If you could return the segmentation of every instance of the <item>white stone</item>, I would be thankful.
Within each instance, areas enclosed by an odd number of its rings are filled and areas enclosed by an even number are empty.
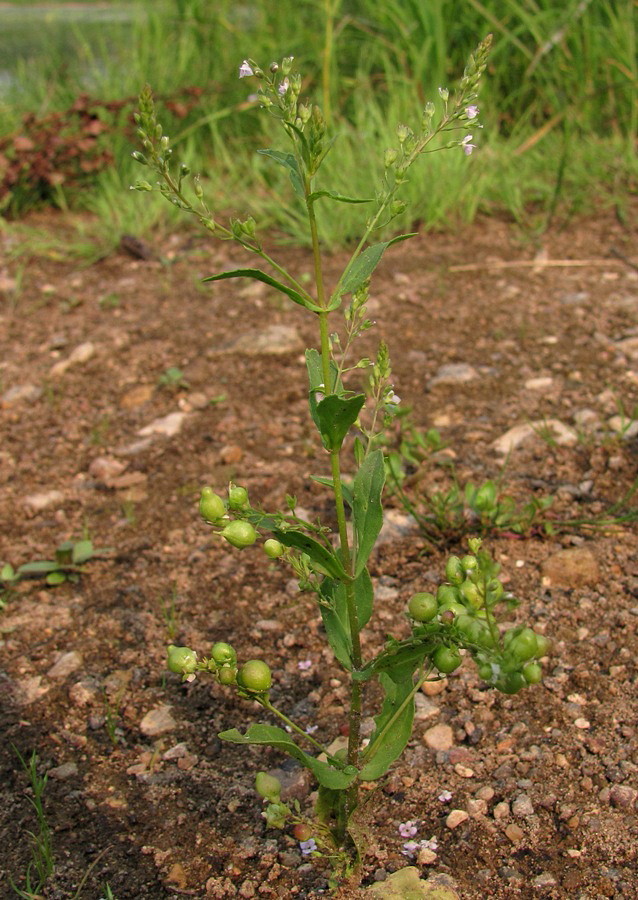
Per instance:
[[[170,713],[171,706],[167,705],[163,705],[153,710],[149,711],[143,718],[140,724],[140,729],[145,736],[153,737],[166,732],[174,730],[178,725]]]
[[[71,651],[61,655],[47,673],[47,677],[55,679],[63,679],[83,665],[83,657],[78,651]]]
[[[475,368],[469,364],[465,363],[444,364],[439,368],[436,374],[430,381],[430,386],[434,386],[438,384],[455,384],[466,383],[479,377],[479,374]]]
[[[140,436],[145,437],[156,435],[162,435],[171,437],[179,433],[188,414],[182,411],[177,411],[160,418],[155,419],[148,425],[143,427],[137,432]]]
[[[512,427],[492,444],[496,451],[503,454],[507,454],[532,437],[538,437],[542,439],[543,434],[548,434],[558,445],[574,445],[577,441],[577,436],[575,432],[557,419],[549,419],[520,424]]]
[[[61,376],[72,366],[84,363],[93,357],[95,353],[95,345],[89,341],[78,345],[72,352],[68,358],[57,363],[51,368],[50,372],[51,376]]]
[[[64,495],[59,490],[51,490],[44,492],[30,495],[24,498],[24,505],[33,512],[37,513],[51,506],[59,505],[64,499]]]

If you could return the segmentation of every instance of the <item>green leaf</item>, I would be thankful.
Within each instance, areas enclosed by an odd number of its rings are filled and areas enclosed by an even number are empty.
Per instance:
[[[340,394],[343,390],[343,386],[338,376],[338,369],[334,361],[330,360],[330,371],[331,383],[327,391],[324,382],[322,362],[319,352],[313,348],[309,348],[305,353],[309,382],[309,404],[311,416],[317,428],[321,433],[321,424],[317,414],[318,402],[316,398],[316,393],[327,394]]]
[[[63,583],[67,580],[67,576],[63,572],[57,571],[49,573],[46,577],[46,583],[51,586],[56,586]]]
[[[21,565],[17,570],[17,574],[22,575],[40,575],[55,571],[59,569],[59,564],[57,561],[47,560],[39,560]]]
[[[370,454],[365,460],[355,476],[353,488],[353,514],[355,534],[357,539],[357,549],[356,564],[354,574],[356,578],[363,570],[371,553],[383,523],[383,512],[381,502],[381,496],[385,479],[385,467],[382,449],[378,449]]]
[[[18,577],[13,567],[10,563],[5,563],[0,570],[0,582],[10,582],[18,580]]]
[[[352,646],[348,619],[344,586],[340,582],[326,578],[322,583],[320,589],[321,596],[324,602],[320,606],[320,611],[328,640],[336,658],[348,671],[352,671]]]
[[[348,577],[341,563],[334,553],[314,539],[300,531],[294,530],[283,531],[277,528],[272,528],[272,535],[286,546],[295,548],[306,554],[318,565],[319,569],[328,575],[339,580],[344,579]]]
[[[329,579],[324,579],[320,589],[321,596],[324,602],[320,606],[321,615],[330,645],[338,661],[348,670],[352,671],[352,645],[345,584]],[[353,583],[353,587],[359,627],[363,628],[370,619],[373,608],[373,586],[368,572],[365,568]]]
[[[413,689],[412,677],[398,684],[385,674],[381,674],[379,679],[385,693],[385,699],[380,713],[375,719],[376,727],[363,758],[363,764],[359,778],[364,781],[374,781],[381,777],[402,753],[411,735],[415,708],[414,696],[410,696]]]
[[[291,182],[294,190],[297,195],[305,200],[305,195],[303,185],[303,181],[299,169],[297,161],[293,154],[270,149],[263,149],[256,151],[261,155],[270,158],[280,165],[288,170]]]
[[[258,269],[247,268],[245,269],[238,269],[224,272],[204,278],[202,282],[210,282],[240,277],[248,277],[260,281],[273,287],[277,290],[286,295],[294,302],[313,312],[317,313],[322,312],[321,308],[295,290],[280,282],[271,276]]]
[[[368,247],[357,257],[348,272],[341,285],[340,294],[355,292],[368,279],[379,263],[386,249],[396,243],[414,237],[416,233],[400,235],[388,241],[375,244]]]
[[[329,394],[316,404],[315,411],[316,418],[324,447],[328,450],[339,450],[349,430],[356,420],[365,402],[365,395],[356,395],[349,398],[345,398],[336,394]]]
[[[329,765],[302,751],[283,729],[276,726],[258,724],[249,726],[244,736],[236,729],[232,729],[219,733],[219,739],[239,744],[266,745],[282,751],[301,762],[304,766],[310,770],[322,786],[330,789],[339,791],[347,789],[357,777],[357,772],[346,773]]]
[[[307,199],[309,203],[313,203],[317,200],[324,197],[340,202],[355,204],[359,204],[372,202],[374,198],[353,198],[328,190],[320,190],[310,194]]]
[[[363,628],[369,621],[373,610],[374,592],[370,576],[367,568],[364,568],[353,583],[358,617],[359,628]]]
[[[76,542],[73,546],[72,551],[72,562],[75,564],[80,564],[91,559],[93,555],[93,546],[92,541],[87,539]]]
[[[352,508],[353,502],[352,491],[351,487],[342,481],[341,484],[341,488],[344,499],[350,508]],[[327,486],[333,489],[334,485],[333,479],[325,476],[310,475],[310,478],[317,483]]]

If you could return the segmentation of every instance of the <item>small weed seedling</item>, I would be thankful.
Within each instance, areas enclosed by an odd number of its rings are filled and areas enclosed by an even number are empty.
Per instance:
[[[181,389],[188,389],[190,384],[185,380],[183,371],[177,367],[168,367],[158,378],[157,382],[160,387],[176,390]]]
[[[61,584],[67,581],[76,582],[85,570],[83,565],[93,559],[102,557],[111,552],[110,548],[94,549],[92,541],[88,539],[82,539],[78,541],[69,540],[62,542],[55,551],[53,560],[36,560],[24,564],[15,569],[8,563],[4,563],[0,569],[0,583],[6,587],[11,587],[24,578],[44,578],[47,585],[54,586]]]
[[[400,640],[390,636],[374,655],[364,655],[361,634],[374,612],[374,588],[367,566],[383,522],[382,496],[387,469],[378,438],[398,411],[387,347],[382,342],[374,360],[351,358],[355,339],[372,326],[366,312],[370,277],[389,246],[412,235],[374,242],[375,235],[405,209],[400,195],[412,165],[425,154],[444,148],[470,156],[479,113],[476,103],[490,43],[488,37],[469,60],[456,95],[441,87],[436,102],[427,102],[415,128],[399,124],[395,144],[382,154],[380,182],[367,198],[350,197],[316,184],[317,173],[333,145],[320,107],[301,100],[302,76],[294,71],[291,56],[264,69],[250,59],[242,62],[239,77],[255,77],[260,104],[279,122],[289,143],[288,150],[264,149],[262,155],[286,170],[308,224],[314,271],[312,288],[267,253],[251,216],[222,225],[206,202],[198,177],[191,181],[186,163],[173,173],[170,142],[158,121],[150,89],[143,90],[136,120],[142,147],[133,157],[157,177],[155,184],[139,180],[134,187],[143,192],[158,190],[173,204],[196,217],[213,236],[234,241],[270,269],[248,266],[208,277],[207,281],[246,277],[269,284],[305,310],[317,326],[317,348],[306,349],[309,412],[325,451],[329,474],[312,476],[332,492],[336,530],[297,514],[295,497],[288,497],[287,510],[270,512],[252,503],[244,486],[231,484],[224,499],[210,487],[203,488],[198,509],[217,537],[240,552],[262,539],[264,555],[292,567],[301,589],[313,596],[331,648],[349,683],[350,699],[347,721],[348,748],[333,753],[271,702],[272,671],[264,659],[239,660],[236,650],[222,639],[202,658],[192,648],[169,646],[168,668],[190,682],[203,672],[262,709],[272,724],[253,724],[243,733],[234,728],[219,734],[224,741],[273,747],[308,767],[319,786],[314,816],[306,816],[297,803],[283,803],[278,780],[260,771],[255,786],[265,803],[264,817],[269,826],[293,828],[303,854],[329,857],[336,878],[354,870],[365,848],[357,820],[361,785],[379,780],[402,753],[412,733],[416,693],[427,679],[441,680],[461,666],[463,650],[473,660],[486,684],[510,695],[542,679],[540,660],[548,651],[548,639],[522,624],[500,633],[496,611],[515,603],[498,578],[499,568],[482,547],[480,538],[469,540],[469,554],[448,558],[444,580],[435,593],[419,592],[410,599],[407,612],[411,635]],[[325,203],[364,204],[370,209],[360,238],[339,278],[329,287],[324,276],[317,217]],[[376,679],[384,695],[369,742],[362,744],[361,725],[367,684]],[[353,372],[366,378],[364,390],[348,385]],[[330,329],[337,311],[344,313],[340,331]]]
[[[37,897],[54,870],[54,863],[51,832],[46,816],[43,804],[43,797],[47,783],[47,775],[39,776],[37,768],[38,760],[35,750],[27,763],[18,750],[14,747],[17,756],[29,779],[32,795],[28,798],[35,812],[37,821],[37,832],[29,832],[29,837],[31,841],[31,859],[25,874],[25,890],[20,889],[11,881],[12,887],[16,894],[25,900],[32,900]]]

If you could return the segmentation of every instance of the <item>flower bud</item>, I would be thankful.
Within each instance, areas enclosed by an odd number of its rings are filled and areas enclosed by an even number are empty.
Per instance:
[[[396,160],[399,152],[395,149],[391,148],[385,151],[384,158],[384,164],[385,168],[389,168],[393,165]]]
[[[452,585],[461,585],[465,579],[465,574],[462,562],[457,556],[452,556],[447,560],[445,571],[446,578]]]
[[[237,677],[237,668],[234,666],[222,666],[217,671],[217,676],[220,684],[227,686],[235,684]]]
[[[139,163],[143,165],[148,165],[146,158],[141,152],[136,150],[131,153],[132,158]]]
[[[291,70],[294,57],[290,56],[291,57],[286,57],[282,60],[281,69],[283,75],[285,76],[289,74]]]
[[[397,139],[401,145],[409,136],[411,132],[410,128],[404,124],[399,124],[397,128]]]

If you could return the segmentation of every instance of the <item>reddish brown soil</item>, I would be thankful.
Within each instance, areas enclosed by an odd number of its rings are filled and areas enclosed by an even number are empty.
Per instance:
[[[51,588],[26,580],[6,595],[1,630],[0,894],[10,898],[9,877],[21,886],[30,856],[28,832],[36,829],[27,780],[14,751],[38,755],[40,773],[53,768],[43,800],[53,834],[54,872],[43,895],[48,898],[99,898],[108,882],[115,898],[224,897],[314,897],[326,892],[326,868],[302,858],[291,836],[266,829],[253,788],[254,772],[282,764],[278,754],[222,744],[216,732],[254,721],[260,710],[203,680],[186,685],[164,671],[165,646],[172,639],[206,652],[212,640],[229,639],[243,657],[264,656],[275,670],[274,698],[327,744],[337,736],[347,700],[345,683],[323,640],[316,607],[292,590],[289,573],[253,547],[240,553],[219,545],[196,515],[197,492],[205,482],[223,488],[231,478],[247,486],[254,501],[273,509],[294,493],[304,510],[330,518],[329,495],[307,476],[327,469],[307,412],[303,347],[316,345],[313,317],[242,281],[202,287],[199,278],[244,260],[227,245],[211,247],[187,232],[157,242],[163,262],[135,260],[124,251],[88,268],[40,258],[30,260],[16,286],[8,236],[0,252],[1,500],[0,560],[18,564],[49,556],[58,543],[88,531],[96,546],[113,548],[106,558],[91,562],[78,583]],[[404,757],[368,797],[363,884],[406,865],[398,824],[417,819],[419,838],[438,838],[436,859],[420,866],[424,878],[442,874],[463,898],[638,898],[636,866],[638,545],[635,524],[605,529],[572,529],[555,536],[492,537],[488,543],[521,603],[511,619],[532,622],[554,639],[543,685],[511,698],[482,689],[469,663],[430,701],[437,709],[417,726]],[[637,479],[638,439],[617,437],[605,425],[620,402],[629,414],[638,401],[638,284],[636,231],[603,214],[543,239],[548,259],[586,262],[582,265],[498,267],[498,262],[533,260],[534,250],[507,224],[488,219],[453,235],[423,236],[388,252],[373,287],[372,314],[378,325],[365,339],[363,353],[386,339],[393,359],[396,389],[420,428],[437,424],[454,454],[460,480],[496,477],[503,466],[491,443],[513,425],[555,417],[572,427],[574,413],[591,408],[603,426],[571,446],[553,446],[534,436],[510,454],[504,481],[519,498],[555,494],[560,517],[602,515]],[[364,639],[366,650],[378,648],[388,631],[404,633],[407,598],[440,579],[445,557],[415,534],[384,544],[373,559],[372,574],[383,596]],[[299,348],[280,356],[231,350],[241,333],[267,324],[292,324],[301,336]],[[140,428],[178,409],[189,413],[178,435],[133,448]],[[567,547],[587,551],[584,570],[567,573],[564,585],[543,578],[545,562]],[[440,365],[461,362],[474,366],[481,376],[464,384],[429,386]],[[176,725],[155,738],[139,727],[146,713],[167,703]],[[436,723],[452,726],[454,746],[436,753],[422,735]],[[51,368],[88,340],[94,355],[56,377]],[[188,387],[159,387],[157,378],[171,366],[182,368]],[[127,464],[122,473],[105,476],[90,465],[99,456]],[[27,498],[53,489],[61,495],[36,513]],[[445,823],[451,809],[471,811],[470,818],[452,830]],[[301,273],[311,268],[305,251],[284,252]],[[25,383],[37,389],[31,399],[17,400],[7,391]],[[182,741],[187,753],[171,760],[162,755]],[[551,376],[546,387],[524,387],[530,378]],[[51,668],[69,652],[67,674]],[[359,897],[360,889],[349,885],[336,896]],[[329,259],[329,277],[338,272],[342,258]],[[479,265],[475,271],[452,271],[467,262]],[[453,795],[447,804],[436,799],[444,789]]]

